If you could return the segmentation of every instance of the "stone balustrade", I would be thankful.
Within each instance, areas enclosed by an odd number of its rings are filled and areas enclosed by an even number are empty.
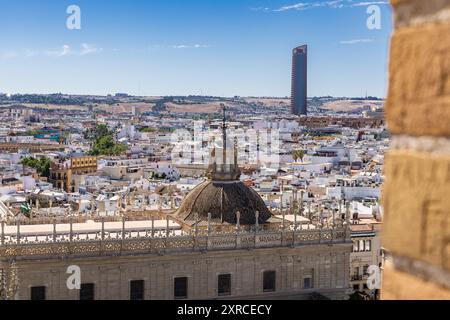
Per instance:
[[[4,223],[1,223],[0,250],[0,257],[6,260],[11,259],[47,259],[67,257],[105,256],[147,254],[163,255],[178,252],[210,251],[283,247],[292,247],[308,245],[343,243],[350,241],[350,231],[346,224],[337,225],[333,227],[325,227],[309,229],[305,226],[289,227],[265,230],[261,227],[257,230],[242,230],[236,229],[232,231],[197,230],[183,231],[172,221],[158,220],[151,222],[152,226],[134,227],[128,227],[123,219],[122,226],[106,227],[104,222],[101,223],[102,227],[96,229],[79,231],[70,224],[64,228],[60,225],[54,224],[51,232],[43,230],[21,232],[20,226],[14,226],[13,232],[10,225],[7,232]]]

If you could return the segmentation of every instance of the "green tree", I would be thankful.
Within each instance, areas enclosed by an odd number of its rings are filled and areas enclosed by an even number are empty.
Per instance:
[[[116,143],[112,135],[104,135],[106,136],[99,137],[95,142],[90,152],[88,153],[91,155],[97,156],[101,155],[112,156],[123,154],[127,149],[125,145],[124,144]]]
[[[294,159],[294,160],[296,163],[299,158],[303,163],[303,159],[306,153],[306,151],[304,150],[296,150],[294,151],[293,151],[292,155]]]
[[[95,140],[104,136],[108,135],[112,135],[113,133],[111,132],[106,124],[97,124],[95,127],[90,129],[86,131],[84,135],[85,139]]]
[[[106,124],[97,124],[96,127],[89,130],[85,132],[85,138],[94,141],[91,150],[87,153],[90,155],[97,156],[101,155],[110,156],[114,156],[119,155],[125,153],[127,149],[126,145],[116,142],[114,138],[114,132],[110,130]]]
[[[51,160],[45,157],[43,157],[38,159],[31,157],[27,157],[23,159],[22,159],[21,163],[26,166],[36,169],[37,173],[41,176],[46,177],[50,177],[50,172]]]
[[[27,131],[27,135],[34,136],[38,135],[40,132],[38,130],[34,129],[31,129]]]

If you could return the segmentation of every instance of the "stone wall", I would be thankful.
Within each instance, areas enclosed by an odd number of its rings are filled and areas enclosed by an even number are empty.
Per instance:
[[[383,191],[383,200],[385,209],[384,238],[383,246],[392,253],[392,260],[387,265],[384,274],[382,295],[383,299],[450,299],[450,0],[390,0],[394,8],[395,22],[395,30],[391,41],[389,87],[386,111],[387,121],[390,131],[394,134],[391,151],[386,155],[386,184]]]

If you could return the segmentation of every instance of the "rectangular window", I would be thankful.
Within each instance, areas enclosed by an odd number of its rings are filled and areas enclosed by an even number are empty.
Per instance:
[[[312,287],[312,279],[309,277],[307,277],[303,279],[303,288],[306,289],[311,289]]]
[[[358,248],[358,241],[354,241],[353,244],[353,252],[358,252],[359,251]]]
[[[359,251],[364,251],[364,240],[359,240]]]
[[[366,240],[365,243],[365,251],[371,251],[371,240]]]
[[[231,295],[231,275],[229,274],[223,274],[218,276],[218,295],[221,296]]]
[[[264,271],[263,276],[263,291],[266,292],[272,292],[276,290],[276,272],[274,271]]]
[[[94,293],[95,285],[92,283],[84,283],[86,284],[81,284],[80,293],[80,300],[94,300]]]
[[[37,286],[35,287],[31,287],[31,300],[45,300],[46,298],[46,287],[44,286]]]
[[[179,278],[175,278],[174,281],[174,298],[177,299],[186,299],[188,295],[187,293],[188,287],[188,278],[186,277],[181,277]]]
[[[144,300],[144,280],[132,280],[134,281],[130,281],[130,300]]]
[[[368,271],[369,265],[365,265],[363,268],[363,275],[367,275],[368,273]]]

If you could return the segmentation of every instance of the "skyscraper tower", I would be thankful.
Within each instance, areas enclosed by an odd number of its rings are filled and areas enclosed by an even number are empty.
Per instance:
[[[292,113],[296,115],[307,115],[307,45],[303,45],[293,49],[292,72],[292,80],[291,101],[291,105]]]

